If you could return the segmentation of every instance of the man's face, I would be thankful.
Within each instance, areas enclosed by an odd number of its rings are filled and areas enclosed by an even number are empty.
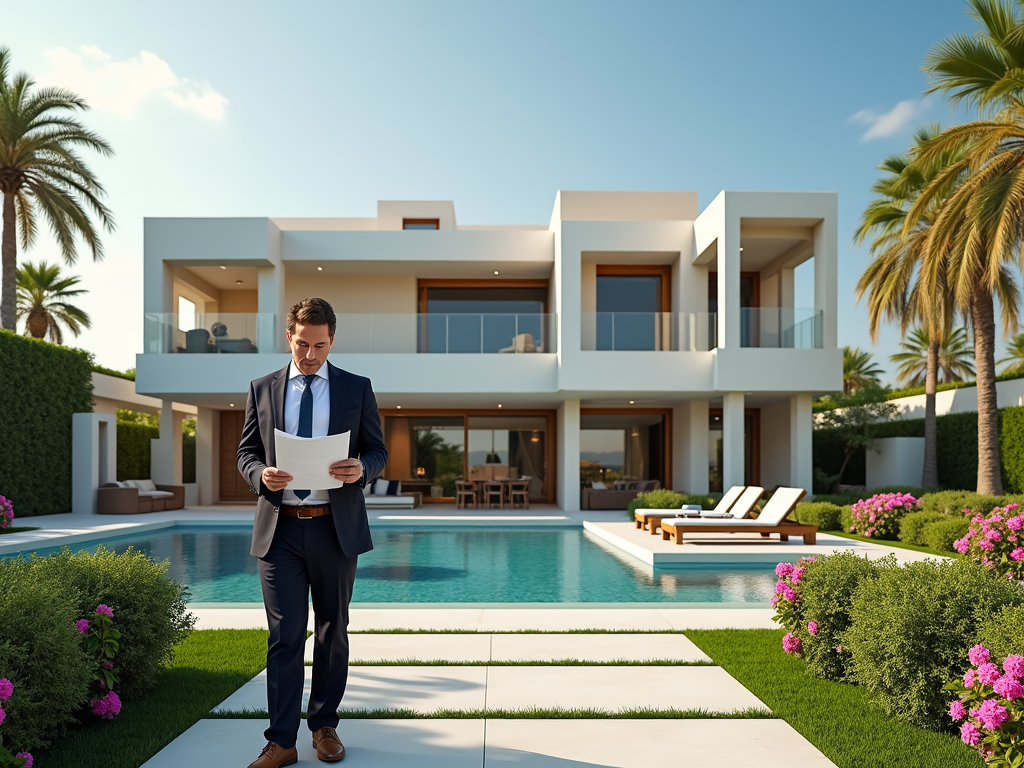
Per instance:
[[[329,326],[325,324],[319,325],[308,325],[296,324],[294,332],[285,331],[295,364],[303,374],[312,374],[317,372],[327,359],[334,337],[329,335]]]

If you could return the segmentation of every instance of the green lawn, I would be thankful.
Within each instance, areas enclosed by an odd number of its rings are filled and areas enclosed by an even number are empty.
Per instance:
[[[821,533],[883,546],[890,546],[896,548],[904,549],[928,553],[943,557],[954,557],[957,553],[942,552],[938,552],[926,546],[908,544],[898,540],[886,540],[869,538],[854,534],[842,531],[821,531]]]
[[[28,526],[14,526],[3,529],[0,529],[0,535],[10,534],[35,530],[38,530],[38,527]]]
[[[870,702],[870,693],[857,686],[823,680],[807,673],[803,662],[784,653],[781,648],[782,630],[691,630],[684,633],[698,646],[772,710],[797,730],[840,768],[982,768],[984,764],[980,756],[954,736],[927,731],[896,721]]]
[[[121,714],[109,723],[90,722],[86,727],[73,728],[67,736],[57,738],[52,746],[35,754],[35,765],[47,768],[137,768],[265,667],[268,632],[261,630],[205,630],[194,632],[178,647],[171,665],[163,672],[155,688],[139,700],[125,702]],[[197,755],[197,765],[202,765],[202,756]]]

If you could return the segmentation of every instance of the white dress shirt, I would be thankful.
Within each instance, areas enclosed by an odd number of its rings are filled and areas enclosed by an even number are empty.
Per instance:
[[[313,412],[311,437],[323,437],[328,434],[330,417],[330,398],[328,368],[326,361],[316,372],[316,378],[312,380]],[[284,413],[284,431],[291,435],[297,435],[299,422],[301,399],[306,386],[304,377],[293,360],[290,364],[285,392]],[[283,490],[282,503],[286,505],[321,505],[329,503],[328,490],[314,490],[304,500],[300,500],[289,487]]]

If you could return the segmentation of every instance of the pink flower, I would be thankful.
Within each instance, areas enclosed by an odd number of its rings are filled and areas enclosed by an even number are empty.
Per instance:
[[[973,669],[969,669],[965,674],[963,679],[963,683],[966,688],[970,688],[974,686],[976,682],[977,678],[977,672]]]
[[[1009,675],[1002,677],[993,684],[993,689],[1002,699],[1015,699],[1024,697],[1024,685],[1012,676]]]
[[[120,712],[121,708],[121,702],[116,692],[110,691],[104,697],[96,699],[92,703],[92,710],[93,714],[104,719],[110,720]]]
[[[994,529],[987,529],[985,533],[986,538],[992,541],[1000,541],[1002,538],[1002,534],[998,530]]]
[[[955,550],[961,554],[965,554],[969,551],[970,545],[969,539],[965,537],[966,538],[957,539],[953,545]]]
[[[818,623],[812,620],[808,622],[807,628],[810,635],[815,636],[818,632]]]
[[[971,746],[976,746],[980,740],[980,730],[970,721],[963,723],[960,730],[961,738],[964,743]]]
[[[794,602],[796,599],[796,593],[791,588],[787,587],[783,590],[783,596],[787,601]]]
[[[968,657],[971,664],[975,666],[979,666],[989,661],[990,657],[990,652],[984,645],[978,644],[972,647],[968,653]]]
[[[90,628],[90,621],[87,619],[81,619],[76,622],[76,629],[81,633],[87,633]]]
[[[800,638],[791,633],[786,633],[783,639],[783,650],[788,653],[801,653],[802,645]]]
[[[988,662],[979,666],[977,671],[979,681],[983,684],[989,685],[994,683],[999,679],[1000,675],[999,669],[994,663]]]
[[[952,720],[957,721],[964,719],[966,716],[966,711],[961,700],[958,699],[951,702],[949,713]]]
[[[781,578],[789,575],[794,571],[794,566],[790,563],[784,563],[786,562],[777,564],[775,571],[776,575]]]
[[[0,724],[2,724],[6,718],[6,714],[4,709],[0,706]]]
[[[1009,529],[1013,531],[1020,531],[1024,526],[1024,515],[1019,515],[1007,519],[1006,524]]]
[[[23,764],[22,768],[32,768],[34,760],[32,755],[27,752],[20,752],[15,755],[16,758],[21,758],[25,760]]]
[[[1008,716],[1007,709],[999,704],[996,699],[986,699],[979,708],[977,717],[984,727],[989,730],[994,730],[1004,723]]]
[[[95,613],[99,614],[103,614],[112,618],[113,612],[111,608],[105,604],[101,604],[97,606]]]
[[[14,688],[13,684],[8,678],[0,678],[0,700],[7,700],[12,696]]]
[[[983,550],[990,550],[994,549],[994,545],[991,540],[987,539],[981,539],[978,543],[978,547]]]
[[[1009,555],[1010,559],[1015,561],[1019,561],[1024,560],[1024,547],[1018,547],[1011,551]]]
[[[786,583],[783,581],[778,581],[775,586],[775,594],[781,594],[787,587]]]
[[[104,660],[103,663],[103,667],[108,670],[113,669],[113,664],[112,662],[108,660]]]
[[[1003,663],[1003,668],[1007,674],[1018,679],[1024,678],[1024,656],[1018,655],[1008,655]]]
[[[799,584],[805,571],[805,567],[799,567],[794,569],[791,577],[793,584]]]

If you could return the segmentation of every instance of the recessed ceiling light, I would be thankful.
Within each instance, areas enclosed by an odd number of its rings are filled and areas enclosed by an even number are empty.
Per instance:
[[[495,275],[499,275],[499,271],[498,270],[494,270],[493,274]]]
[[[634,400],[630,400],[629,403],[630,404],[634,404],[635,402]]]
[[[396,405],[397,409],[402,409],[402,406],[400,405]]]
[[[503,407],[501,403],[500,402],[497,406],[499,409]]]
[[[318,266],[317,269],[318,271],[322,271],[323,269],[323,267],[322,266]]]
[[[229,407],[235,407],[235,404],[230,402]]]
[[[239,279],[234,282],[237,282],[235,283],[239,285],[243,284],[243,280]]]
[[[745,249],[741,246],[739,249],[740,253],[741,252]]]
[[[221,264],[220,269],[225,270],[227,269],[227,267]]]

